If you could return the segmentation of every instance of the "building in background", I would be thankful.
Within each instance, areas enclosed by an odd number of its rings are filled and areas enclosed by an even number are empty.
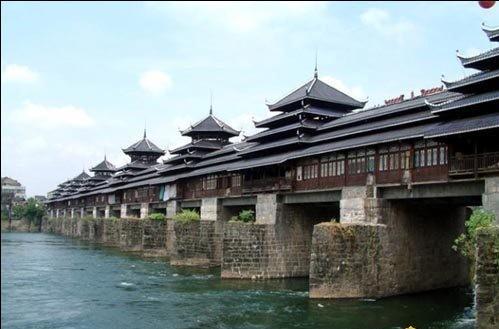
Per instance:
[[[14,179],[7,177],[1,177],[1,210],[6,212],[8,208],[7,206],[12,204],[15,202],[23,202],[26,198],[26,194],[25,187],[20,183]]]

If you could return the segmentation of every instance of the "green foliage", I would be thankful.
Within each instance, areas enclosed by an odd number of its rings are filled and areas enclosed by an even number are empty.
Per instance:
[[[164,214],[160,213],[153,213],[147,217],[151,220],[154,220],[163,221],[167,218],[166,217]]]
[[[180,212],[176,214],[173,216],[173,220],[180,222],[186,223],[188,222],[199,221],[200,217],[199,213],[194,210],[191,210],[185,209]]]
[[[12,206],[12,219],[15,220],[20,220],[24,218],[25,214],[25,209],[24,205],[19,204]]]
[[[31,223],[36,223],[40,221],[42,221],[41,220],[45,214],[45,208],[44,204],[33,198],[30,198],[24,205],[24,218],[30,222]]]
[[[464,256],[468,258],[473,266],[475,263],[475,254],[477,239],[477,234],[479,229],[491,227],[494,222],[495,218],[494,214],[485,210],[482,208],[476,208],[470,217],[465,224],[466,229],[465,232],[455,239],[454,244],[452,247],[455,251],[459,252]]]
[[[241,221],[246,223],[255,221],[255,214],[253,210],[242,210],[237,216],[233,216],[231,217],[231,221]]]
[[[2,210],[1,213],[1,220],[4,221],[4,220],[7,221],[8,219],[8,211],[4,210]]]

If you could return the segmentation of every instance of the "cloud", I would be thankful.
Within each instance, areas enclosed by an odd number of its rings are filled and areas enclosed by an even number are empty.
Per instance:
[[[393,38],[400,43],[404,42],[408,37],[416,34],[417,27],[411,22],[404,19],[400,19],[396,21],[392,18],[389,12],[378,8],[370,8],[362,13],[360,17],[362,23],[387,37]]]
[[[358,100],[365,100],[366,96],[366,95],[362,87],[358,86],[349,87],[342,81],[333,77],[329,76],[324,76],[319,78],[321,80],[329,85],[350,96]]]
[[[264,3],[247,1],[245,2],[206,1],[198,2],[162,2],[146,1],[146,5],[151,8],[167,11],[181,12],[181,15],[176,17],[184,17],[188,16],[191,20],[195,20],[199,23],[205,24],[208,23],[222,26],[234,32],[249,32],[269,25],[278,21],[286,21],[293,18],[311,14],[313,12],[319,12],[328,4],[323,2],[302,1],[284,2],[272,2]]]
[[[22,124],[46,129],[70,127],[86,127],[93,126],[95,123],[92,117],[83,109],[70,105],[58,107],[53,107],[37,104],[27,101],[23,105],[20,109],[14,110],[11,115],[11,118],[14,122]]]
[[[32,71],[29,67],[21,65],[14,64],[10,64],[5,67],[6,68],[2,71],[1,78],[2,83],[8,82],[31,83],[37,82],[39,77],[36,72]]]
[[[157,70],[149,70],[142,73],[139,79],[139,83],[142,89],[150,93],[157,94],[161,93],[168,89],[172,86],[173,82],[169,75],[161,71]]]

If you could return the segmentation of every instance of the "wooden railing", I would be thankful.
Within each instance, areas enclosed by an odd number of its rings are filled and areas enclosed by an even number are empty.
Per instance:
[[[291,190],[292,186],[292,179],[284,178],[269,178],[254,180],[246,181],[243,183],[242,192],[244,194],[253,193],[257,193],[275,191],[280,191]]]
[[[455,156],[450,158],[449,167],[449,175],[459,175],[474,174],[491,172],[495,172],[499,171],[499,152],[494,152],[492,153],[485,153],[470,155],[466,155],[455,157]]]

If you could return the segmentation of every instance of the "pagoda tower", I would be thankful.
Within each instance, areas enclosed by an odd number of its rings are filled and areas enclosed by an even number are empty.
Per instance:
[[[181,136],[186,136],[191,138],[191,142],[175,149],[169,151],[174,157],[164,161],[165,164],[178,164],[195,162],[200,159],[205,155],[211,152],[222,149],[226,145],[231,144],[230,138],[238,136],[240,132],[234,129],[213,115],[213,110],[211,105],[210,107],[209,115],[205,118],[181,132]]]

